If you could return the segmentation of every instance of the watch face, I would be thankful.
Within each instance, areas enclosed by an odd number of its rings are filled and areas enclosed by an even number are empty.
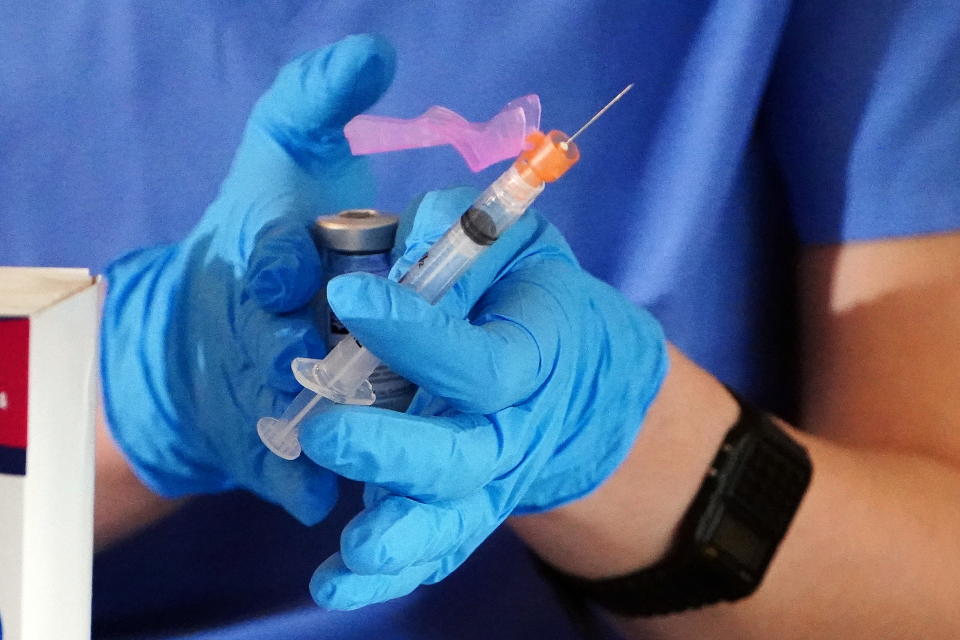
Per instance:
[[[782,538],[809,480],[809,471],[804,469],[778,443],[767,440],[762,432],[747,433],[737,443],[726,448],[715,462],[711,476],[715,485],[695,533],[696,545],[704,557],[721,566],[725,575],[745,585],[755,585],[763,574],[779,542]]]
[[[757,534],[747,525],[735,517],[730,512],[722,514],[714,530],[711,541],[715,548],[735,558],[738,565],[755,575],[759,574],[765,566],[770,549],[770,543]]]

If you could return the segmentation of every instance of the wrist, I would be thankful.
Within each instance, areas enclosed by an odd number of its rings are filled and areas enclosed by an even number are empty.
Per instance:
[[[737,421],[739,407],[722,385],[670,346],[671,368],[660,391],[650,408],[640,433],[625,460],[608,479],[593,492],[581,499],[545,513],[511,518],[511,525],[544,560],[565,572],[588,578],[601,578],[623,574],[654,564],[663,558],[669,548],[681,519],[703,480],[703,476],[727,431]]]
[[[518,515],[549,511],[580,500],[596,492],[621,467],[635,445],[641,426],[648,423],[648,413],[661,391],[671,365],[668,344],[661,325],[649,312],[632,304],[609,286],[583,272],[577,272],[582,289],[590,292],[598,320],[588,319],[581,328],[585,335],[604,336],[600,339],[568,342],[567,350],[604,354],[602,362],[596,369],[571,376],[556,397],[565,397],[563,427],[550,454],[514,511]],[[613,335],[617,344],[610,344]]]
[[[514,513],[520,515],[550,511],[587,500],[591,503],[605,501],[592,498],[624,464],[635,448],[641,426],[647,423],[648,415],[661,390],[669,370],[668,344],[657,321],[644,313],[640,318],[644,327],[631,337],[638,346],[631,360],[634,364],[635,384],[628,386],[628,391],[617,398],[617,405],[612,412],[607,406],[595,412],[605,414],[602,420],[574,424],[573,432],[562,437],[559,446],[552,454],[548,463],[528,490]]]
[[[812,465],[808,452],[772,419],[737,396],[740,414],[736,423],[726,434],[692,502],[685,512],[666,557],[652,566],[601,579],[588,579],[542,565],[542,570],[551,580],[615,613],[630,616],[660,615],[694,609],[724,601],[733,602],[753,594],[760,585],[799,508],[812,477]]]

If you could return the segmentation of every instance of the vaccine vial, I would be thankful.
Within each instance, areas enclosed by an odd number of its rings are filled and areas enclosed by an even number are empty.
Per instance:
[[[390,269],[390,252],[393,246],[399,220],[397,216],[369,209],[353,209],[318,217],[313,228],[314,238],[323,258],[325,281],[322,287],[318,312],[321,325],[325,330],[327,345],[330,350],[349,333],[330,308],[326,300],[326,281],[339,275],[355,272],[366,272],[385,277]],[[374,406],[399,411],[405,411],[416,390],[416,386],[381,363],[369,379],[376,397]]]

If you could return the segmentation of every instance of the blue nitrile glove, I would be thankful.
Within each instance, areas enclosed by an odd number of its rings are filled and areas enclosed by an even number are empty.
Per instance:
[[[289,368],[294,356],[322,357],[325,347],[304,306],[319,288],[321,264],[307,229],[316,215],[367,204],[372,197],[371,181],[362,160],[351,157],[342,129],[347,121],[373,104],[393,79],[394,53],[384,41],[370,36],[351,36],[325,49],[308,53],[286,65],[253,110],[229,173],[216,198],[191,234],[180,243],[136,251],[120,258],[109,267],[102,339],[102,376],[107,416],[112,432],[137,473],[156,493],[171,496],[243,487],[281,505],[306,524],[322,519],[336,501],[336,478],[305,458],[291,463],[272,455],[262,444],[254,428],[259,416],[280,414],[299,388]]]
[[[341,537],[341,551],[323,563],[312,578],[311,592],[321,607],[351,609],[401,596],[423,583],[437,582],[456,568],[509,515],[547,510],[588,494],[609,476],[624,458],[666,373],[666,343],[659,323],[612,288],[582,270],[558,230],[531,211],[489,249],[437,307],[430,306],[415,293],[391,281],[366,274],[340,276],[328,284],[328,301],[350,331],[393,369],[422,387],[406,415],[370,407],[339,406],[308,418],[301,426],[300,438],[304,453],[317,463],[347,477],[366,482],[365,509],[348,524]],[[474,192],[462,189],[429,194],[422,200],[403,258],[392,274],[399,275],[472,203]]]

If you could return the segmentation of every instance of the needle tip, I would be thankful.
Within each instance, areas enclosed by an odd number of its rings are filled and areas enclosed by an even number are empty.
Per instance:
[[[630,83],[593,116],[572,135],[568,138],[567,143],[572,142],[577,137],[611,107],[615,103],[634,87],[634,83]]]

